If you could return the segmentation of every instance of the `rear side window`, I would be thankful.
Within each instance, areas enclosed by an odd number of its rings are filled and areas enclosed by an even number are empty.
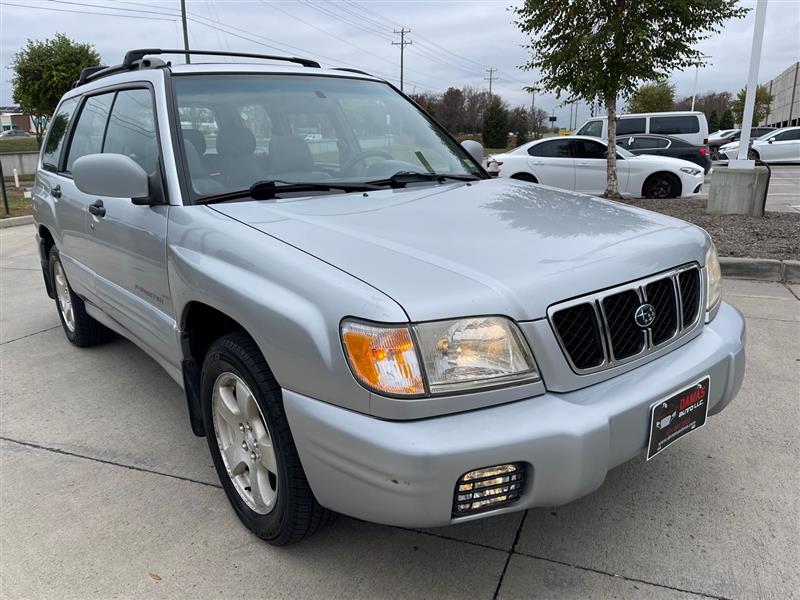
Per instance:
[[[575,156],[576,158],[589,159],[606,159],[606,146],[598,142],[587,140],[574,140]]]
[[[666,148],[669,146],[668,140],[662,138],[648,137],[635,137],[629,147],[631,149],[643,149]]]
[[[548,157],[571,158],[571,153],[570,148],[571,140],[557,140],[547,141],[531,146],[528,150],[529,155],[540,157]]]
[[[622,135],[646,133],[646,118],[642,117],[638,117],[634,118],[620,118],[617,122],[617,135]]]
[[[70,121],[78,103],[78,98],[73,98],[62,102],[49,124],[47,137],[44,147],[42,158],[42,166],[48,170],[56,171],[58,167],[59,159]]]
[[[129,157],[139,164],[147,173],[155,173],[158,162],[158,150],[153,107],[150,91],[146,89],[119,90],[111,112],[102,152],[121,154]]]
[[[83,156],[101,152],[106,123],[113,99],[114,92],[108,93],[88,98],[80,112],[70,145],[67,160],[66,171],[70,172],[75,160]]]
[[[603,122],[600,120],[591,120],[586,123],[577,133],[579,135],[583,135],[597,137],[602,137],[603,127]]]
[[[673,134],[681,134],[696,133],[700,132],[700,125],[698,117],[694,115],[685,115],[683,116],[670,116],[650,117],[650,133],[655,133],[668,135]]]

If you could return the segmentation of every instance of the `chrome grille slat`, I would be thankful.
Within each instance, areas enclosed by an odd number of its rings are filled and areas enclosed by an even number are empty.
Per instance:
[[[703,295],[701,271],[697,265],[686,265],[672,270],[600,292],[590,294],[551,306],[548,310],[548,316],[555,335],[572,369],[579,374],[592,373],[642,359],[653,352],[669,345],[702,325],[700,317]],[[656,312],[655,320],[649,327],[642,329],[634,321],[634,311],[644,302],[652,304]]]

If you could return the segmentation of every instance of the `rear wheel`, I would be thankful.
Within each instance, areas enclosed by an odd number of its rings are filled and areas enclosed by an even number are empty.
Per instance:
[[[680,195],[681,184],[679,179],[674,174],[668,173],[655,173],[647,178],[643,186],[643,190],[642,195],[647,198],[656,199],[661,199],[674,198]]]
[[[514,179],[531,182],[532,183],[538,183],[537,179],[534,175],[527,173],[521,172],[523,173],[517,173],[511,176],[512,179]]]
[[[255,343],[244,332],[236,332],[222,337],[212,344],[206,355],[201,376],[202,400],[207,440],[220,481],[239,519],[254,534],[274,545],[284,545],[298,541],[310,535],[330,521],[333,514],[318,504],[305,477],[284,410],[279,386]]]
[[[110,331],[105,327],[87,314],[83,300],[74,293],[69,284],[57,249],[54,245],[50,250],[49,258],[50,275],[55,294],[55,300],[63,330],[68,340],[73,344],[80,347],[89,347],[105,341],[110,335]]]

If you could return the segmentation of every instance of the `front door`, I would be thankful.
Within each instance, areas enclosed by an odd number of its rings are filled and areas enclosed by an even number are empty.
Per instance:
[[[166,258],[166,236],[169,207],[165,205],[150,206],[133,204],[129,198],[87,197],[88,204],[102,204],[102,208],[88,213],[91,266],[95,273],[95,295],[100,308],[151,349],[169,361],[176,356],[175,320],[169,291]],[[159,147],[152,94],[149,88],[119,89],[112,106],[102,149],[103,153],[122,154],[131,158],[153,176],[160,173]]]

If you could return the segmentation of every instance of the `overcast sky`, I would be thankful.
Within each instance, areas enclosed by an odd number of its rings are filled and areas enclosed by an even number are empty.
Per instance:
[[[187,0],[190,45],[195,48],[290,54],[318,59],[325,66],[354,66],[395,81],[399,78],[399,48],[390,43],[400,39],[392,31],[405,26],[412,44],[406,47],[405,91],[441,91],[450,86],[487,87],[485,68],[499,69],[493,87],[510,105],[530,104],[531,97],[521,87],[533,82],[535,75],[516,68],[526,61],[525,39],[512,23],[511,0],[437,1],[300,0],[285,2],[266,0]],[[8,63],[28,38],[44,39],[59,31],[78,41],[93,43],[107,65],[120,62],[126,49],[140,47],[183,47],[178,12],[180,1],[64,0],[0,0],[0,63],[2,67],[0,105],[12,104]],[[698,92],[728,90],[734,92],[745,85],[754,21],[754,10],[745,19],[728,22],[721,33],[704,42],[700,48],[713,63],[699,71]],[[800,0],[769,0],[759,80],[765,82],[800,58]],[[549,95],[536,96],[536,106],[555,112],[560,126],[567,127],[570,111]],[[679,98],[693,94],[694,70],[672,74]],[[579,108],[578,124],[588,115],[587,107]],[[741,3],[754,8],[754,1]]]

